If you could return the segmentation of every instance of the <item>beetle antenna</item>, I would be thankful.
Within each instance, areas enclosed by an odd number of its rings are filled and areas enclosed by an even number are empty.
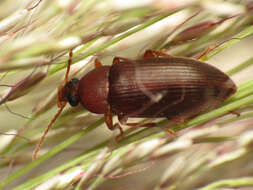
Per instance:
[[[69,83],[68,82],[68,77],[70,70],[70,65],[71,67],[73,53],[72,50],[70,50],[69,55],[68,63],[66,72],[65,77],[65,84]]]
[[[60,85],[58,88],[58,100],[57,104],[59,108],[53,119],[50,122],[43,134],[39,142],[33,152],[32,159],[32,160],[36,160],[37,156],[38,153],[40,149],[47,134],[52,127],[54,123],[61,113],[66,105],[66,101],[60,100],[60,98],[59,94],[61,95],[62,86]],[[72,50],[70,50],[69,55],[68,63],[66,72],[64,81],[65,81],[64,87],[66,85],[68,81],[68,77],[70,70],[70,66],[72,61],[72,57],[73,55]]]
[[[44,133],[36,147],[33,153],[32,160],[36,160],[37,156],[38,153],[45,138],[47,134],[53,125],[56,120],[63,110],[66,104],[64,106],[60,107],[58,111],[55,115],[54,117],[50,122],[47,128],[44,132]]]
[[[227,39],[218,44],[211,45],[204,50],[204,52],[200,53],[202,54],[195,58],[195,59],[199,60],[206,56],[207,54],[216,49],[216,48],[221,46],[227,42],[231,41],[232,40],[239,40],[242,38],[235,38],[237,37],[233,38]]]

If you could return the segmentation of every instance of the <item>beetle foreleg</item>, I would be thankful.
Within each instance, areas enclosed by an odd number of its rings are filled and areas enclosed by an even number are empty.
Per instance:
[[[124,135],[123,131],[121,127],[118,123],[114,124],[113,125],[112,114],[110,105],[107,105],[107,109],[105,114],[104,115],[105,120],[107,127],[111,130],[119,129],[120,131],[120,136],[123,136]]]

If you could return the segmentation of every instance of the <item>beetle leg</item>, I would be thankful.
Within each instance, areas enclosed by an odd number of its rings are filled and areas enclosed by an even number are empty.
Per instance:
[[[150,58],[167,57],[166,58],[170,57],[174,57],[161,51],[150,50],[146,50],[143,57],[147,59]]]
[[[115,57],[113,60],[113,64],[117,64],[121,62],[122,61],[130,62],[132,60],[122,57]]]
[[[203,58],[205,56],[210,52],[217,48],[218,47],[222,45],[228,41],[235,39],[240,39],[238,38],[233,38],[226,40],[218,44],[211,45],[204,50],[204,52],[200,53],[202,54],[195,58],[195,59],[199,60]]]
[[[119,119],[120,124],[134,127],[155,127],[156,125],[156,123],[151,123],[153,122],[147,123],[127,123],[128,117],[119,114],[118,117],[118,121]]]
[[[97,57],[95,60],[95,68],[97,68],[103,66],[99,59]]]
[[[125,123],[123,122],[122,124],[132,127],[139,127],[137,128],[142,127],[150,127],[148,128],[152,127],[156,127],[156,123],[152,122],[148,123]],[[169,129],[165,130],[167,131],[167,133],[173,136],[176,136],[175,132]]]
[[[133,127],[155,127],[156,125],[156,123],[152,122],[154,123],[151,122],[149,123],[125,123],[125,125]]]
[[[64,86],[63,85],[59,85],[58,88],[57,97],[58,95],[57,104],[58,108],[60,108],[64,106],[64,103],[66,106],[66,102],[67,102],[65,97],[64,94],[63,90]]]
[[[110,105],[107,105],[107,109],[105,114],[104,115],[105,120],[107,127],[111,130],[119,129],[120,131],[120,136],[123,136],[124,135],[123,131],[121,127],[118,123],[114,124],[113,125],[112,114]]]
[[[211,45],[213,46],[209,46],[207,49],[203,50],[205,51],[200,54],[202,55],[200,55],[195,59],[199,60],[205,56],[210,52],[216,48],[217,47],[219,46],[216,45]]]
[[[134,127],[156,127],[156,123],[152,122],[146,123],[127,123],[127,120],[128,118],[122,115],[118,115],[118,119],[120,123],[120,124],[129,126]],[[173,136],[176,136],[175,132],[169,129],[167,129],[167,133],[168,133]],[[121,138],[120,136],[119,140]]]
[[[231,111],[230,112],[230,113],[236,115],[238,117],[242,116],[241,115],[241,114],[233,110]]]
[[[118,114],[118,119],[121,125],[122,123],[122,125],[126,124],[126,123],[128,119],[128,117],[127,117],[122,114]]]
[[[173,131],[169,129],[166,130],[168,134],[173,136],[176,137],[176,133]]]

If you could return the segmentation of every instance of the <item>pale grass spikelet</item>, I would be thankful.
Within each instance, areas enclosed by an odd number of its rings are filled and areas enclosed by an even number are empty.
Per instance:
[[[28,14],[28,10],[24,9],[23,10],[19,10],[14,13],[10,16],[6,18],[5,19],[0,21],[0,35],[2,35],[7,32],[15,26],[25,18]]]
[[[75,168],[71,171],[66,173],[67,174],[60,175],[58,180],[59,180],[56,186],[56,188],[61,189],[63,189],[67,187],[71,182],[76,180],[76,177],[84,172],[83,169],[77,167]]]
[[[106,162],[104,167],[101,173],[102,173],[103,176],[105,176],[109,174],[114,170],[115,170],[122,165],[123,165],[124,161],[122,158],[123,158],[136,146],[132,145],[127,145],[129,146],[125,148],[124,151],[119,152],[118,154],[114,156],[107,162]]]
[[[54,176],[54,177],[47,181],[35,188],[35,190],[42,190],[59,189],[63,189],[67,187],[71,182],[76,180],[76,177],[82,173],[83,173],[83,170],[80,168],[76,168],[72,170],[72,171],[65,174],[59,175]]]
[[[46,181],[35,188],[35,190],[49,190],[55,188],[55,187],[57,184],[59,180],[60,176],[61,175],[57,175],[55,176],[47,181]]]
[[[153,152],[151,156],[154,158],[163,157],[161,156],[171,155],[184,150],[188,148],[192,145],[192,142],[193,141],[185,139],[187,140],[177,140],[173,142],[169,143],[165,145]]]
[[[178,140],[186,140],[188,139],[194,141],[196,139],[209,135],[218,131],[219,127],[217,126],[209,126],[211,127],[200,129],[195,129],[179,137]]]
[[[247,133],[242,133],[237,140],[237,147],[235,147],[235,149],[225,153],[216,158],[209,163],[208,167],[213,168],[211,167],[216,167],[223,164],[227,162],[230,162],[234,160],[239,159],[244,155],[248,153],[249,153],[251,147],[250,147],[252,139],[252,131],[248,131]]]
[[[95,158],[94,162],[90,166],[84,173],[81,177],[79,184],[80,185],[84,186],[88,181],[89,180],[92,178],[96,177],[97,173],[100,172],[100,171],[104,165],[104,164],[106,157],[110,151],[108,148],[104,148],[106,149],[102,150],[100,154]]]
[[[43,80],[46,76],[46,73],[41,71],[36,71],[26,77],[22,80],[20,81],[11,88],[6,90],[1,93],[0,92],[0,97],[1,95],[2,99],[0,102],[1,105],[4,102],[11,101],[23,96],[31,91],[35,86],[37,84]]]
[[[59,7],[63,8],[64,9],[70,6],[73,1],[71,0],[58,0],[58,3]]]
[[[126,155],[125,154],[124,160],[125,160],[124,162],[128,163],[134,160],[137,160],[147,156],[151,154],[150,153],[157,149],[167,141],[164,139],[155,139],[145,142],[142,143],[138,145]]]
[[[3,149],[4,150],[7,146],[8,147],[10,143],[11,143],[14,138],[17,138],[14,136],[18,133],[17,132],[16,130],[11,130],[6,132],[4,133],[6,134],[1,134],[0,139],[0,151],[1,153]]]
[[[228,153],[226,153],[220,156],[215,159],[207,166],[211,167],[209,168],[216,167],[223,164],[227,162],[234,161],[232,160],[238,159],[248,152],[245,150],[247,149],[241,148],[239,149],[238,149]]]
[[[234,4],[229,2],[223,1],[203,1],[203,6],[211,11],[215,11],[219,14],[221,15],[225,14],[229,14],[233,13],[238,14],[243,13],[245,10],[245,6],[243,6],[239,4]]]
[[[80,45],[81,41],[81,39],[77,37],[72,36],[67,38],[61,40],[61,41],[58,42],[57,46],[59,46],[59,48],[66,49],[70,49],[79,45]]]
[[[140,1],[130,0],[126,1],[122,0],[111,0],[110,3],[110,4],[114,9],[119,10],[123,10],[121,11],[133,8],[138,8],[148,6],[152,3],[152,0],[144,0]]]
[[[184,162],[186,162],[185,158],[181,157],[179,157],[164,171],[163,175],[160,180],[159,185],[158,183],[155,189],[156,190],[161,190],[166,189],[168,188],[168,184],[170,181],[170,180],[172,181],[174,176],[180,173],[184,166]],[[173,184],[169,184],[170,187],[176,186]]]
[[[197,190],[206,190],[219,189],[226,190],[226,189],[230,190],[234,189],[238,187],[239,188],[241,187],[246,190],[251,190],[253,185],[253,178],[251,177],[243,177],[239,178],[236,178],[220,180],[216,182],[207,185],[202,188],[198,188]],[[243,186],[245,187],[242,187]]]
[[[5,72],[10,71],[16,69],[26,69],[30,68],[37,67],[50,62],[51,61],[47,58],[42,56],[35,56],[37,57],[27,58],[22,58],[17,60],[9,61],[9,63],[8,65],[3,63],[2,65],[0,62],[0,70],[1,72]]]
[[[250,130],[246,132],[241,135],[240,136],[238,140],[240,145],[243,147],[245,147],[251,149],[253,144],[253,131],[251,130]]]

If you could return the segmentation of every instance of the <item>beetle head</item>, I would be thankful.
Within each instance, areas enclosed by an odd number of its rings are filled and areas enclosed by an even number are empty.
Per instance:
[[[77,106],[79,103],[78,89],[79,81],[77,78],[74,78],[72,79],[66,83],[66,85],[59,89],[58,94],[58,101],[61,105],[63,102],[67,102],[72,106]],[[59,104],[58,106],[60,107]]]

